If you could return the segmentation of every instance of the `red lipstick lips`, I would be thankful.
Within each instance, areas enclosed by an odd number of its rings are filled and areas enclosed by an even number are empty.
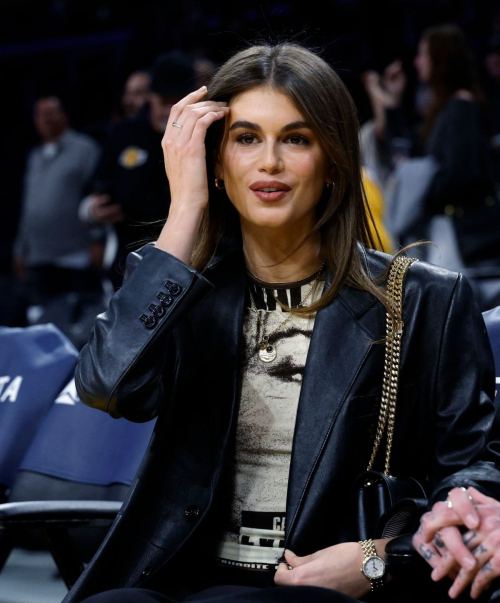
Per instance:
[[[260,199],[266,201],[276,201],[282,199],[291,188],[286,184],[276,180],[266,181],[262,180],[254,183],[249,187],[256,195]],[[268,190],[273,189],[275,190]]]

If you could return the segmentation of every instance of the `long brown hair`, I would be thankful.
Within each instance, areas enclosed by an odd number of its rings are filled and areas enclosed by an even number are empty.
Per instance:
[[[228,102],[236,95],[258,87],[270,87],[286,95],[311,125],[329,159],[335,167],[335,184],[330,188],[326,187],[317,206],[317,221],[310,235],[319,234],[326,262],[333,275],[333,281],[323,296],[309,307],[293,310],[298,314],[310,314],[328,305],[344,285],[370,292],[390,311],[390,307],[383,289],[367,275],[363,267],[357,243],[373,248],[375,244],[370,226],[371,215],[363,187],[358,136],[359,124],[356,107],[347,89],[337,74],[320,56],[296,43],[281,43],[276,45],[265,44],[252,46],[237,53],[219,68],[209,84],[206,99]],[[224,233],[238,224],[236,211],[224,191],[216,189],[213,176],[215,162],[222,148],[225,127],[222,122],[215,122],[207,132],[207,167],[210,200],[190,262],[196,270],[203,270],[212,258]]]
[[[479,82],[478,74],[473,53],[469,47],[462,31],[456,25],[443,25],[431,27],[425,30],[422,35],[422,39],[426,41],[431,62],[431,69],[429,85],[432,91],[432,98],[430,110],[424,122],[421,132],[421,142],[424,143],[432,128],[438,113],[448,102],[455,92],[462,89],[471,92],[477,101],[484,104],[485,98]]]

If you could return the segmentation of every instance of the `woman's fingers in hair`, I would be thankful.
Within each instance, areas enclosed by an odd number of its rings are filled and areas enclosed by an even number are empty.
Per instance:
[[[183,127],[178,139],[179,144],[189,144],[192,140],[196,147],[196,145],[199,141],[193,138],[195,128],[199,120],[212,113],[227,115],[229,112],[229,108],[225,105],[211,104],[207,104],[203,106],[196,106],[190,107],[189,112],[187,109],[182,113],[181,118]]]
[[[185,107],[191,103],[194,103],[201,100],[207,93],[207,86],[203,86],[200,88],[192,92],[184,97],[179,101],[173,105],[169,116],[167,128],[172,127],[172,123],[178,119],[182,112]]]
[[[193,131],[191,139],[193,145],[201,144],[204,143],[206,132],[209,126],[214,122],[225,117],[229,112],[227,111],[210,111],[205,115],[198,120],[195,125]]]

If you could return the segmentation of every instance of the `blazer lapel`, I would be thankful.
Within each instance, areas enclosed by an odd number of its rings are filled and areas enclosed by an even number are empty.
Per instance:
[[[207,400],[211,400],[207,426],[210,430],[211,440],[214,444],[213,453],[213,467],[217,468],[213,475],[213,487],[217,483],[223,458],[236,416],[239,398],[240,370],[243,319],[246,281],[246,274],[242,256],[239,254],[232,257],[223,259],[220,264],[212,267],[205,273],[206,278],[215,285],[215,290],[201,302],[197,312],[189,316],[194,333],[203,333],[202,338],[194,337],[193,341],[202,341],[197,351],[200,364],[209,368],[207,375]]]
[[[306,364],[295,429],[289,479],[287,501],[287,542],[292,532],[294,524],[312,475],[319,461],[323,449],[335,423],[336,418],[347,397],[376,337],[359,321],[360,316],[375,303],[374,297],[365,292],[344,288],[335,300],[317,313]],[[328,287],[331,276],[330,274],[324,287]]]

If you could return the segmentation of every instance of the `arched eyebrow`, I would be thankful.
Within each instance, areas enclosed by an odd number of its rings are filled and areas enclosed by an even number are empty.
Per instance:
[[[259,124],[243,120],[239,120],[234,122],[229,129],[229,131],[239,128],[243,128],[256,131],[263,131]],[[304,128],[311,129],[310,125],[304,121],[300,120],[288,124],[284,126],[281,130],[281,132],[287,132],[291,130],[302,129]]]

